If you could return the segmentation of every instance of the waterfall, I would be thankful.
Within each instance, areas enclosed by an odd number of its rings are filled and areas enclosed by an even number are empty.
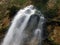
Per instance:
[[[42,16],[41,12],[36,9],[35,9],[33,5],[29,5],[31,6],[28,6],[24,8],[19,10],[16,15],[12,21],[12,23],[3,41],[2,45],[34,45],[38,45],[38,43],[41,45],[42,39],[42,34],[43,30],[42,32],[43,28],[43,24],[45,19],[43,15]],[[35,43],[36,41],[36,44]]]

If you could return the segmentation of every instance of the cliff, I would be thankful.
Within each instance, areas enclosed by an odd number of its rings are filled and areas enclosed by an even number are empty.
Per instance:
[[[46,42],[45,43],[43,42],[45,45],[60,45],[60,0],[0,0],[0,40],[1,42],[4,37],[11,23],[11,21],[15,15],[18,10],[28,5],[33,4],[38,10],[42,10],[41,11],[44,15],[47,20],[46,24],[47,30],[48,34],[47,32],[48,36],[46,40],[45,39]]]

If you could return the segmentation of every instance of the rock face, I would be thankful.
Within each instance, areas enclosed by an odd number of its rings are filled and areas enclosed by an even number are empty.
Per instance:
[[[47,31],[48,31],[48,39],[49,41],[47,41],[45,42],[45,45],[60,45],[60,0],[49,0],[47,1],[47,0],[40,0],[40,1],[39,0],[22,0],[20,1],[20,0],[0,0],[0,44],[10,24],[12,24],[10,23],[15,14],[19,9],[25,7],[25,6],[32,4],[39,8],[42,12],[46,18],[47,20],[46,26],[47,26]],[[52,43],[51,42],[52,42]],[[50,43],[51,43],[51,44]]]

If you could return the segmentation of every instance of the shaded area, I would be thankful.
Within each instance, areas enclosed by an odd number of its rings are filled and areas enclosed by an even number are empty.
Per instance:
[[[40,10],[44,9],[46,5],[49,0],[31,0],[33,5],[38,9]]]
[[[13,6],[10,8],[7,9],[11,12],[9,12],[9,17],[12,18],[14,17],[16,13],[19,9],[18,7],[14,6]]]

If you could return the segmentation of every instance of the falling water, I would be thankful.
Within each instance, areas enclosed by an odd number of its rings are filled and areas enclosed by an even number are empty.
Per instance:
[[[33,5],[29,5],[31,6],[28,6],[23,9],[19,10],[15,17],[14,18],[10,27],[7,34],[4,39],[2,45],[36,45],[40,44],[41,45],[42,39],[42,33],[44,20],[44,16],[42,15],[40,11],[36,10]]]

